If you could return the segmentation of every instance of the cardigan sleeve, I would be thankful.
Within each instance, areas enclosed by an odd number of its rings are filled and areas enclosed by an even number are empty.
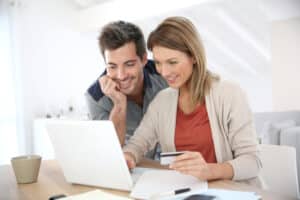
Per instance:
[[[158,140],[157,131],[157,125],[158,111],[157,106],[155,106],[157,103],[157,97],[155,97],[155,99],[150,103],[148,108],[141,122],[138,127],[135,131],[133,135],[128,142],[123,148],[123,152],[129,152],[133,154],[137,163],[139,163],[144,155],[156,144]]]
[[[226,112],[226,128],[228,131],[228,136],[229,142],[233,155],[233,159],[228,162],[232,165],[234,173],[233,180],[243,180],[252,178],[257,177],[261,168],[261,162],[259,156],[258,145],[256,133],[253,120],[253,115],[251,111],[247,101],[246,96],[240,87],[235,85],[231,85],[229,93],[226,94],[224,105]]]

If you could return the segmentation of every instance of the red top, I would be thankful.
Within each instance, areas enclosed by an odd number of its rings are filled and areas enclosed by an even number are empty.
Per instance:
[[[200,152],[207,163],[217,163],[216,159],[214,145],[208,116],[206,108],[205,103],[195,108],[197,109],[193,111],[193,112],[189,114],[185,114],[178,106],[177,111],[176,123],[175,136],[175,146],[177,151],[195,151]]]

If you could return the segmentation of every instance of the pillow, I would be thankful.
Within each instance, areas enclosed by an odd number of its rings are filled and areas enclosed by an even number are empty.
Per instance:
[[[271,125],[271,121],[267,121],[263,123],[261,130],[257,131],[259,144],[265,143],[267,139],[268,135],[268,131],[269,131]]]
[[[272,144],[279,145],[280,143],[280,132],[285,129],[288,128],[296,126],[296,122],[293,120],[283,120],[285,121],[275,122],[266,122],[266,125],[262,128],[264,128],[263,134],[261,138],[261,142],[264,144]]]
[[[299,147],[300,149],[300,126],[295,126],[293,127],[287,128],[281,131],[280,138],[280,144],[283,145],[293,146],[297,148]]]

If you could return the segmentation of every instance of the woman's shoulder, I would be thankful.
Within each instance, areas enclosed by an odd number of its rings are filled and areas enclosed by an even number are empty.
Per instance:
[[[227,80],[220,80],[218,81],[217,81],[212,84],[211,91],[214,93],[222,95],[230,95],[234,94],[238,92],[242,92],[240,85],[235,82]]]
[[[162,90],[157,94],[156,98],[167,98],[175,96],[179,95],[178,94],[178,90],[170,87],[168,87]]]
[[[245,92],[240,86],[240,85],[232,81],[224,80],[220,80],[220,81],[213,84],[210,92],[209,97],[210,100],[218,103],[218,105],[229,106],[233,106],[231,105],[237,106],[241,104],[245,104],[242,102],[248,102],[246,93]]]
[[[167,88],[166,88],[157,93],[157,94],[153,100],[153,104],[159,103],[160,105],[163,104],[167,103],[173,100],[175,100],[177,103],[178,91],[177,89],[174,89],[170,87],[169,87]]]

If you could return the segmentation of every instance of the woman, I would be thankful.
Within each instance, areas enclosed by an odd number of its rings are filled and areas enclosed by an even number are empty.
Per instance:
[[[152,51],[157,70],[168,81],[169,87],[158,94],[150,105],[147,112],[134,135],[123,149],[128,166],[133,169],[143,156],[156,142],[160,143],[162,152],[184,151],[185,153],[177,157],[175,161],[169,167],[182,173],[191,175],[203,180],[229,179],[248,182],[255,185],[262,186],[258,176],[261,164],[258,154],[258,148],[255,130],[250,109],[244,94],[238,86],[232,83],[221,80],[207,69],[204,48],[196,29],[188,19],[181,17],[171,17],[164,20],[150,35],[147,43],[148,49]]]

